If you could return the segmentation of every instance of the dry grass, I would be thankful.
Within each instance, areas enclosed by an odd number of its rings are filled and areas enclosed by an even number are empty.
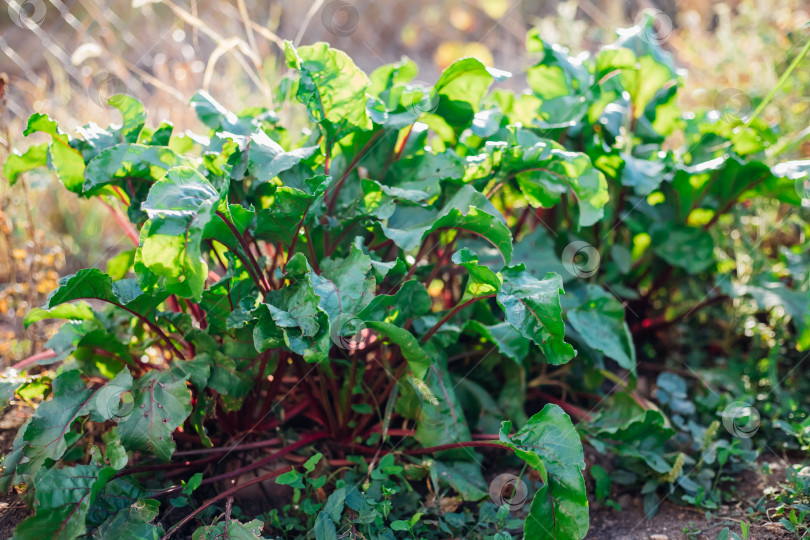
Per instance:
[[[272,86],[286,71],[279,50],[283,38],[305,43],[323,40],[345,50],[367,71],[408,54],[422,67],[421,80],[433,81],[442,68],[459,56],[472,53],[500,68],[519,73],[527,66],[522,44],[527,28],[537,24],[546,38],[578,50],[590,50],[611,39],[615,28],[631,25],[641,9],[655,4],[645,0],[636,5],[590,0],[575,2],[533,2],[514,0],[375,1],[313,0],[310,4],[288,0],[270,3],[245,0],[136,2],[79,0],[68,7],[59,0],[27,0],[23,8],[37,23],[16,25],[9,17],[1,22],[0,52],[11,78],[8,109],[0,119],[17,134],[19,124],[33,111],[48,111],[65,126],[78,126],[90,120],[102,123],[115,118],[104,99],[121,90],[143,99],[154,118],[168,119],[181,129],[198,127],[185,103],[195,90],[205,88],[230,107],[273,106]],[[810,18],[803,0],[730,0],[732,4],[678,0],[668,12],[660,14],[663,42],[691,72],[684,97],[698,104],[712,106],[716,91],[732,88],[760,98],[775,84],[783,59],[802,39],[788,37]],[[8,0],[10,14],[21,0]],[[699,88],[717,89],[703,95]],[[806,109],[807,96],[799,99]]]

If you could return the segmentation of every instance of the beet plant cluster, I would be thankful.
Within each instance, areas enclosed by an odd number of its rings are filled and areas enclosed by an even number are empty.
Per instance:
[[[582,438],[601,452],[620,456],[643,484],[651,507],[667,490],[696,505],[706,500],[705,478],[692,479],[688,465],[706,446],[673,451],[675,429],[665,413],[689,417],[679,378],[659,380],[660,408],[634,393],[639,354],[650,359],[667,348],[659,333],[731,299],[754,298],[767,310],[782,309],[780,298],[798,298],[806,281],[763,274],[763,283],[729,281],[722,226],[755,199],[801,212],[806,163],[765,164],[764,152],[776,135],[763,121],[716,112],[689,114],[676,105],[680,74],[670,56],[639,26],[591,56],[574,58],[533,31],[527,37],[527,91],[509,91],[508,74],[466,57],[447,68],[432,87],[416,83],[417,67],[407,58],[366,75],[347,56],[323,43],[284,49],[291,75],[280,81],[273,97],[278,107],[231,112],[203,91],[190,101],[206,131],[177,133],[169,123],[147,128],[144,107],[128,95],[110,98],[123,123],[105,128],[89,123],[70,137],[45,113],[31,116],[24,134],[44,133],[51,139],[8,158],[3,171],[11,182],[39,166],[52,169],[69,193],[105,202],[121,227],[134,246],[96,267],[63,277],[43,307],[28,314],[26,325],[48,318],[66,320],[45,351],[6,372],[0,386],[4,401],[37,387],[43,398],[3,459],[0,489],[16,488],[35,513],[18,526],[14,538],[132,537],[255,538],[584,538],[589,525]],[[784,320],[800,343],[805,337],[806,300],[789,303]],[[514,473],[507,495],[492,492],[498,473]],[[725,459],[746,460],[745,451],[727,442]],[[281,486],[282,500],[267,495],[267,486]],[[239,493],[258,493],[253,509]]]

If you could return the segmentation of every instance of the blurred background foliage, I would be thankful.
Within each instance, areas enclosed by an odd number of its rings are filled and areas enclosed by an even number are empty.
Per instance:
[[[640,21],[645,12],[655,15],[656,39],[688,74],[678,95],[684,109],[715,109],[741,118],[751,113],[770,91],[804,44],[800,27],[808,18],[808,6],[801,0],[732,0],[718,3],[696,0],[628,1],[588,0],[557,2],[517,0],[375,1],[316,0],[312,2],[207,1],[35,0],[6,0],[0,15],[0,71],[4,72],[0,110],[0,161],[13,149],[23,150],[41,139],[21,137],[25,121],[32,112],[47,111],[65,128],[92,122],[102,125],[117,120],[117,111],[106,104],[107,97],[124,92],[143,100],[152,120],[167,119],[179,130],[198,128],[187,100],[201,87],[230,109],[272,104],[271,86],[287,72],[279,45],[286,38],[300,45],[323,40],[347,52],[365,72],[408,55],[420,67],[419,80],[432,85],[443,68],[462,56],[475,56],[487,64],[514,73],[513,84],[521,88],[531,61],[524,53],[526,31],[535,26],[544,39],[586,54],[614,38],[616,30]],[[36,352],[52,330],[47,325],[23,329],[22,317],[29,308],[40,305],[59,275],[99,264],[128,245],[104,207],[96,203],[59,196],[51,174],[36,170],[12,188],[0,182],[0,368]],[[795,134],[770,151],[781,159],[810,157],[810,57],[805,58],[760,116],[783,133]]]

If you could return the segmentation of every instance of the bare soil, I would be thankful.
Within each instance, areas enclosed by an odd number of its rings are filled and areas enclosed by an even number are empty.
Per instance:
[[[743,514],[725,517],[715,517],[708,521],[703,514],[692,509],[675,505],[665,501],[661,506],[657,515],[651,520],[646,520],[643,513],[641,498],[636,500],[630,499],[630,503],[619,512],[604,506],[590,509],[591,526],[586,539],[614,540],[715,540],[723,527],[729,527],[731,531],[741,534],[739,523]],[[778,540],[795,538],[778,523],[751,524],[749,540]]]
[[[723,507],[708,518],[703,512],[691,507],[680,506],[665,500],[652,520],[647,520],[644,515],[642,499],[640,495],[624,493],[616,499],[623,509],[619,512],[605,505],[593,504],[590,513],[591,525],[586,539],[601,540],[715,540],[722,529],[727,526],[732,532],[741,533],[740,520],[751,523],[749,540],[776,540],[796,538],[779,524],[770,522],[763,515],[753,520],[747,516],[746,510],[754,506],[767,488],[775,486],[784,479],[785,467],[791,462],[773,456],[760,458],[760,464],[769,463],[772,473],[768,475],[751,471],[746,473],[739,480],[740,497],[735,504]]]

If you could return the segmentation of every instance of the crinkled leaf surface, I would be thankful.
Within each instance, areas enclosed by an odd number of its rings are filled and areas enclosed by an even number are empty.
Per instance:
[[[114,474],[115,470],[110,467],[100,468],[94,465],[79,465],[72,467],[41,469],[36,478],[35,514],[24,521],[16,528],[13,539],[18,540],[37,538],[47,538],[57,540],[68,540],[82,535],[86,529],[85,519],[92,503],[104,485]]]
[[[87,167],[84,171],[83,189],[85,193],[115,181],[130,178],[133,182],[150,181],[161,178],[169,169],[181,166],[194,166],[194,162],[188,158],[177,154],[168,147],[155,146],[133,143],[121,143],[104,150],[87,163]]]
[[[159,502],[149,499],[137,501],[116,513],[108,520],[103,523],[95,532],[94,537],[103,540],[112,540],[120,538],[128,538],[142,540],[159,540],[163,534],[163,528],[152,523],[158,515]]]
[[[346,54],[330,47],[325,43],[320,42],[313,45],[296,48],[289,42],[285,42],[285,53],[288,65],[299,70],[301,74],[297,97],[302,103],[306,104],[311,115],[318,122],[327,121],[333,124],[346,123],[361,129],[372,129],[372,123],[366,111],[366,90],[370,84],[368,76],[360,70]]]
[[[320,175],[310,179],[305,182],[307,190],[286,186],[278,187],[273,193],[273,202],[269,207],[261,209],[257,214],[257,220],[254,233],[257,238],[273,241],[279,241],[289,248],[296,235],[300,233],[300,224],[304,224],[313,205],[324,193],[331,182],[331,177]]]
[[[604,207],[609,199],[607,182],[602,172],[595,168],[587,155],[558,148],[556,144],[540,140],[523,152],[516,174],[517,183],[531,205],[535,207],[550,207],[558,203],[563,195],[570,191],[576,199],[579,212],[578,221],[579,227],[587,227],[599,221],[604,216]],[[526,145],[532,140],[520,142]],[[520,134],[519,139],[527,137]]]
[[[141,208],[149,215],[150,221],[148,231],[139,249],[142,261],[155,274],[164,278],[166,291],[188,298],[200,300],[208,273],[207,263],[202,256],[201,244],[206,225],[214,219],[220,219],[216,214],[220,198],[218,191],[197,171],[188,167],[178,167],[168,171],[166,175],[152,186]]]
[[[134,406],[130,414],[119,423],[121,441],[127,450],[139,450],[149,452],[167,462],[176,448],[172,437],[172,432],[183,423],[191,413],[191,393],[186,384],[186,375],[181,375],[177,369],[169,371],[151,371],[139,378],[133,388]]]
[[[563,291],[560,275],[548,273],[542,281],[527,274],[523,265],[505,268],[502,272],[503,284],[496,297],[505,314],[506,321],[525,337],[533,341],[543,352],[549,363],[557,365],[566,363],[574,357],[576,353],[572,346],[564,341],[565,332],[559,296]]]

